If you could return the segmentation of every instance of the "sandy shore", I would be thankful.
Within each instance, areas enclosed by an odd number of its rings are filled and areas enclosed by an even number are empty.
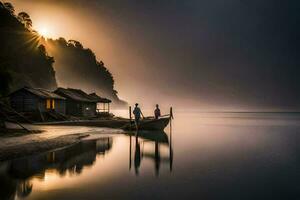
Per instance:
[[[42,133],[37,133],[29,134],[18,136],[4,136],[0,137],[0,161],[10,160],[13,159],[51,150],[68,146],[74,144],[91,135],[115,134],[123,132],[120,130],[103,128],[87,127],[58,126],[30,126],[29,128],[32,130],[42,130]]]
[[[0,145],[0,161],[3,161],[12,159],[25,156],[30,155],[41,152],[49,151],[50,150],[67,146],[74,144],[80,141],[80,139],[89,136],[89,134],[85,134],[83,133],[81,134],[74,134],[62,136],[52,139],[32,142],[14,145],[9,145],[9,146],[1,144]]]

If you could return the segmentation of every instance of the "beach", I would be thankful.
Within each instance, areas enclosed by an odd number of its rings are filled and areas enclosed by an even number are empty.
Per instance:
[[[35,131],[40,131],[40,133],[22,134],[15,136],[9,136],[11,135],[4,136],[2,135],[0,145],[0,161],[9,160],[22,157],[27,156],[38,153],[52,150],[69,146],[80,142],[83,138],[92,137],[110,134],[117,134],[123,131],[116,129],[89,127],[65,126],[55,125],[57,126],[35,125],[25,125],[28,129]],[[15,124],[7,124],[11,128],[16,128]]]

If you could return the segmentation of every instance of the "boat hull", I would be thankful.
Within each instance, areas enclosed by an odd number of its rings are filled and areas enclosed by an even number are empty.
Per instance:
[[[154,131],[142,130],[140,131],[127,131],[125,134],[129,136],[143,138],[145,140],[157,142],[164,144],[169,144],[169,139],[167,134],[163,131]]]
[[[147,130],[160,131],[164,130],[167,125],[169,124],[170,120],[169,116],[168,118],[153,119],[149,119],[141,120],[138,126],[138,130]],[[136,130],[136,126],[134,122],[130,123],[132,124],[128,124],[122,128],[125,130]]]

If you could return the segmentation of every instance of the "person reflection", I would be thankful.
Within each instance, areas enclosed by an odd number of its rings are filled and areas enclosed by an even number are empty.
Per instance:
[[[160,151],[159,144],[156,140],[155,142],[155,172],[156,176],[159,176],[160,164],[161,157],[160,155]]]
[[[134,160],[135,174],[139,176],[139,174],[141,163],[144,158],[152,160],[154,163],[155,175],[159,177],[160,169],[162,164],[168,164],[170,172],[172,171],[173,159],[173,151],[172,147],[171,140],[169,141],[168,135],[164,132],[144,132],[140,131],[135,133],[135,143]],[[129,171],[131,168],[131,150],[132,152],[131,135],[129,138]],[[154,145],[154,151],[150,152],[144,150],[144,146],[145,144],[149,144]],[[169,149],[169,153],[168,156],[164,155],[161,155],[161,147],[165,147],[167,145]],[[142,144],[142,149],[141,147]]]
[[[172,121],[170,121],[170,126],[169,141],[169,168],[171,173],[173,169],[173,148],[172,144],[173,146],[172,137]]]
[[[141,162],[141,155],[140,148],[140,144],[138,140],[138,134],[136,134],[136,138],[135,153],[134,162],[136,176],[137,175],[139,174],[139,169]]]

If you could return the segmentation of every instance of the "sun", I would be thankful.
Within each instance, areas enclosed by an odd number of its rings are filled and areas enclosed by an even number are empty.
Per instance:
[[[46,38],[50,37],[49,36],[49,29],[45,27],[43,27],[39,29],[38,32],[40,35]]]

